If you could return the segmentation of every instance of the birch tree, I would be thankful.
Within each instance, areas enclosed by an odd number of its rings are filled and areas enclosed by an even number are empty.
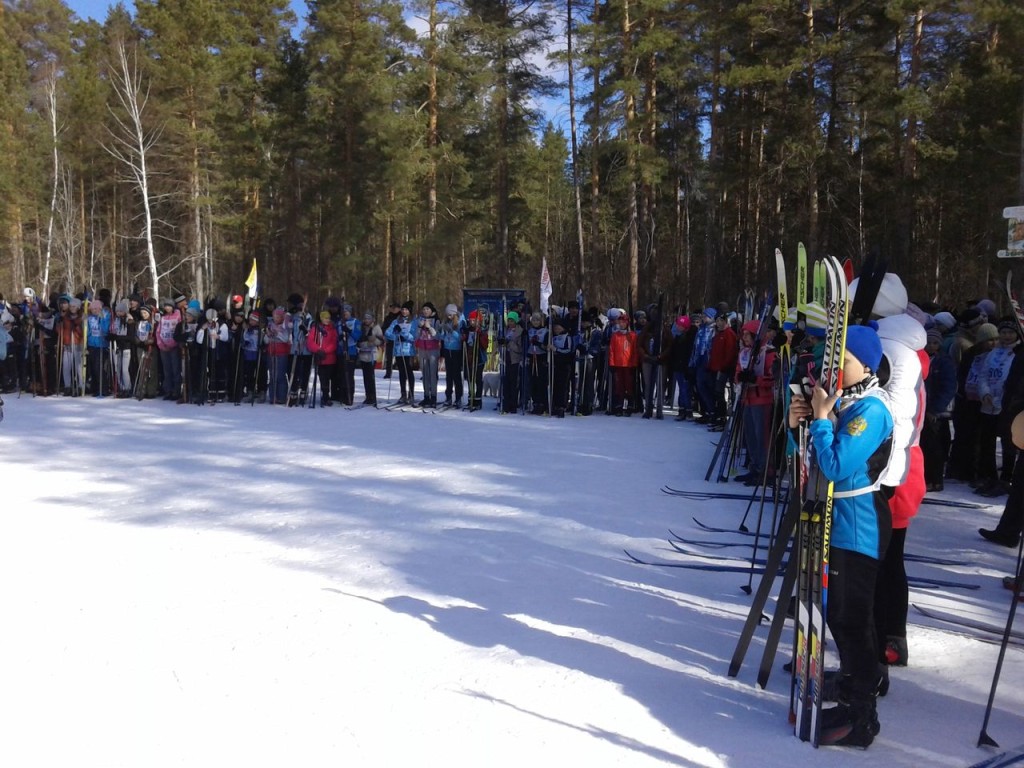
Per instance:
[[[144,120],[150,92],[140,70],[136,49],[129,51],[123,37],[114,42],[115,60],[110,72],[111,83],[118,109],[108,105],[114,124],[110,131],[111,142],[104,147],[109,154],[117,160],[133,183],[141,202],[143,221],[141,236],[144,242],[154,298],[159,296],[159,274],[155,255],[153,207],[148,159],[159,138],[160,130],[147,130]]]

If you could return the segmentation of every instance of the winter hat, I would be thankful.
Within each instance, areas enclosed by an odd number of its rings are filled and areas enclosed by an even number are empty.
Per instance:
[[[613,321],[617,319],[621,311],[617,308],[610,308],[607,313],[608,319]]]
[[[445,308],[445,316],[458,315],[458,309],[456,305],[449,303]]]
[[[870,314],[880,317],[888,317],[906,312],[909,299],[906,288],[896,273],[886,273],[880,287]],[[849,296],[851,303],[855,299],[859,283],[859,278],[855,278],[851,283],[849,289]]]
[[[882,344],[875,327],[871,325],[856,325],[848,328],[846,336],[846,351],[851,354],[867,368],[873,372],[877,371],[883,355]]]
[[[988,341],[996,340],[998,337],[998,328],[994,325],[990,323],[984,323],[977,329],[975,341],[976,344]]]
[[[261,315],[260,311],[256,310],[252,310],[249,314],[249,319],[250,321],[254,320],[258,321],[261,319]]]
[[[326,323],[330,322],[331,318],[331,314],[328,310],[324,310],[319,313],[319,318],[321,322]]]
[[[285,314],[285,309],[282,307],[277,307],[273,309],[272,315],[275,319],[279,318],[283,318]]]
[[[959,317],[959,325],[967,329],[976,327],[981,325],[984,321],[982,314],[977,308],[970,308],[963,311]]]
[[[634,319],[638,320],[647,318],[647,313],[643,310],[636,310],[634,314]]]
[[[760,328],[760,321],[756,320],[751,320],[744,323],[742,327],[742,332],[747,332],[756,337]]]
[[[30,287],[26,287],[23,292],[24,297],[27,299],[33,299],[36,295],[34,290]]]
[[[187,298],[183,295],[180,294],[175,297],[174,302],[175,305],[185,302],[187,302]]]
[[[411,300],[408,300],[401,305],[401,309],[405,309],[411,312],[415,309],[414,304]]]
[[[936,343],[941,344],[943,339],[943,335],[941,331],[937,328],[933,328],[927,331],[927,343]]]
[[[807,304],[805,310],[806,323],[807,333],[814,336],[823,336],[824,332],[828,325],[828,320],[826,311],[819,303],[811,301]]]
[[[428,308],[431,312],[432,317],[437,315],[437,309],[432,303],[428,301],[429,302],[424,302],[421,306],[421,310],[424,308]]]
[[[675,324],[685,331],[691,327],[691,322],[689,317],[685,315],[681,315],[676,319]]]
[[[476,310],[472,311],[471,311],[468,317],[468,320],[472,321],[476,321],[479,317],[478,313]]]
[[[539,311],[535,311],[531,314],[530,321],[533,322],[539,322],[543,323],[544,319],[543,314]]]
[[[994,319],[997,311],[995,303],[989,299],[983,299],[976,304],[975,308],[990,319]]]
[[[186,315],[191,318],[198,318],[201,313],[201,308],[197,306],[195,307],[189,305],[186,309]]]
[[[936,324],[940,326],[943,331],[947,331],[957,326],[956,318],[949,312],[944,311],[935,314],[933,318]]]
[[[366,320],[372,323],[375,321],[375,317],[373,311],[366,311],[363,316],[363,320]]]
[[[120,313],[127,313],[129,309],[129,303],[127,299],[122,299],[118,301],[115,307],[115,312]]]
[[[349,303],[342,303],[341,308],[342,313],[347,312],[352,315],[353,311],[353,306]]]
[[[193,310],[197,313],[201,312],[202,307],[200,303],[197,299],[193,299],[187,303],[187,311],[193,311]]]
[[[81,309],[82,304],[81,300],[76,297],[70,299],[69,304],[71,309],[77,311]]]
[[[144,312],[148,315],[152,315],[152,309],[147,305],[143,304],[137,309],[140,313]]]
[[[520,318],[519,313],[513,310],[508,312],[506,318],[506,322],[511,322],[515,324],[519,324]]]
[[[296,293],[293,293],[288,296],[287,302],[291,307],[298,308],[302,306],[304,302],[302,296]]]
[[[1013,319],[1009,318],[1005,318],[1000,321],[997,327],[999,331],[1008,330],[1014,331],[1016,333],[1018,329],[1017,321]]]
[[[564,320],[558,317],[554,317],[552,320],[552,329],[557,328],[561,328],[565,331],[565,325]]]
[[[703,310],[703,315],[711,319],[715,319],[718,314],[718,310],[712,307],[708,307]]]

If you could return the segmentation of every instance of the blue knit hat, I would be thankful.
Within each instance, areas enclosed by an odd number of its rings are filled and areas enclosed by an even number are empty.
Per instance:
[[[867,368],[873,372],[877,372],[883,353],[881,342],[876,329],[870,325],[857,325],[848,327],[846,337],[846,351],[851,354]]]
[[[703,310],[703,314],[711,319],[715,319],[718,315],[718,311],[712,307],[708,307]]]

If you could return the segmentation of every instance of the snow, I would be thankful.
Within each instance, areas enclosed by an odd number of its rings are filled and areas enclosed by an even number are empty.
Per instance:
[[[750,599],[740,589],[747,576],[635,565],[622,553],[682,561],[667,545],[668,529],[703,540],[738,537],[699,532],[691,518],[735,528],[746,509],[746,501],[694,502],[662,494],[661,485],[703,490],[712,437],[696,424],[601,417],[556,419],[497,415],[489,398],[478,413],[285,408],[8,396],[0,432],[7,464],[0,555],[3,731],[0,764],[7,766],[505,766],[542,765],[742,767],[802,765],[817,759],[835,766],[967,766],[987,756],[976,746],[999,647],[911,611],[910,667],[892,669],[892,691],[878,703],[882,732],[868,752],[830,747],[818,752],[794,737],[788,721],[788,678],[781,668],[792,634],[787,628],[767,691],[754,683],[766,628],[759,629],[738,679],[725,675]],[[912,590],[911,601],[1003,626],[1010,596],[999,579],[1014,569],[1016,551],[983,542],[975,529],[994,526],[1002,506],[978,510],[926,506],[910,528],[907,551],[967,560],[969,567],[907,564],[911,574],[980,584],[980,590]],[[1006,748],[1024,741],[1024,652],[1009,647],[988,732]],[[968,489],[951,483],[943,497],[972,499]]]

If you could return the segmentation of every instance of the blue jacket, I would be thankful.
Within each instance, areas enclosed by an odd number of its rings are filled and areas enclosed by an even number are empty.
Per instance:
[[[462,350],[463,332],[465,328],[465,321],[460,317],[457,323],[453,326],[449,321],[442,322],[440,335],[443,349],[450,351]]]
[[[336,324],[336,328],[338,335],[337,352],[339,359],[347,355],[349,359],[355,360],[358,355],[358,343],[362,336],[362,326],[360,321],[354,318],[350,318],[347,320],[339,320]]]
[[[893,419],[885,403],[876,393],[882,394],[877,387],[856,398],[843,398],[835,426],[827,419],[816,419],[807,427],[814,453],[812,458],[825,478],[834,482],[831,546],[860,553],[880,560],[891,534],[891,513],[886,499],[876,485],[888,462],[892,444]]]
[[[108,337],[110,326],[110,315],[103,311],[98,316],[90,313],[87,319],[87,347],[95,349],[105,349],[109,347]]]
[[[706,365],[710,357],[711,346],[715,333],[715,328],[714,324],[702,324],[699,328],[697,332],[690,360],[690,367],[694,369]]]
[[[399,317],[394,320],[385,332],[385,338],[390,341],[394,342],[394,355],[397,357],[411,357],[415,355],[412,317],[408,318]]]

